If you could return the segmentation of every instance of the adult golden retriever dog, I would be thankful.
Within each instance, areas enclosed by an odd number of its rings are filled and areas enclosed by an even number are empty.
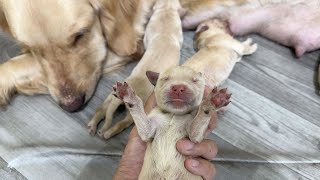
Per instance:
[[[146,20],[154,1],[128,0],[33,0],[22,0],[18,1],[10,0],[0,0],[0,25],[1,29],[11,34],[18,42],[21,46],[23,50],[22,54],[0,65],[0,106],[6,106],[13,94],[19,93],[28,95],[39,94],[50,94],[57,103],[64,109],[71,112],[77,110],[90,99],[95,89],[97,83],[102,73],[128,61],[133,57],[142,54],[143,48],[140,42],[144,31],[144,25]],[[106,44],[107,44],[112,51],[107,51]]]

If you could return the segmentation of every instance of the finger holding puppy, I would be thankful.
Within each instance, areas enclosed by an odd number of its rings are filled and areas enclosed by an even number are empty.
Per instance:
[[[217,154],[218,150],[217,145],[211,140],[206,139],[199,143],[195,143],[186,138],[182,138],[184,139],[179,140],[176,145],[177,150],[184,155],[188,156],[197,157],[201,157],[208,160],[213,160]]]
[[[202,177],[202,179],[206,180],[210,180],[214,179],[215,175],[216,175],[216,171],[215,166],[211,163],[203,159],[199,158],[189,158],[191,159],[187,159],[184,164],[185,164],[185,168],[189,170],[191,173]]]

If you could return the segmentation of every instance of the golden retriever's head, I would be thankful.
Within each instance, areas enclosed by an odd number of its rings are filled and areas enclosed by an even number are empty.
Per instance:
[[[17,3],[6,3],[11,12],[7,14],[7,18],[11,32],[16,39],[21,42],[24,48],[34,56],[42,66],[49,92],[62,108],[68,111],[74,111],[79,109],[92,95],[102,72],[102,68],[106,54],[105,41],[97,13],[96,4],[92,4],[92,0],[34,0],[30,1],[26,0],[22,0]]]

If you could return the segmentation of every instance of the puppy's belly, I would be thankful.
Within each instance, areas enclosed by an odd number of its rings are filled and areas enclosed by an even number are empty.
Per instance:
[[[144,161],[143,167],[139,177],[140,180],[145,180],[149,179],[156,180],[165,179],[169,180],[170,179],[174,180],[178,179],[189,180],[187,179],[193,180],[202,179],[201,177],[193,175],[185,169],[184,164],[186,157],[180,154],[176,149],[176,142],[180,139],[187,136],[186,127],[186,123],[189,121],[183,116],[185,118],[173,119],[169,122],[164,123],[158,127],[156,134],[152,142],[148,144]]]

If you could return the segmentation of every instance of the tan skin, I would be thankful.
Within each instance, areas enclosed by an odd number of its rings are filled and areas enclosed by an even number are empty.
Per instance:
[[[187,138],[183,138],[177,142],[176,147],[179,152],[189,158],[185,160],[184,164],[186,169],[192,173],[201,176],[205,180],[210,180],[214,179],[216,172],[214,165],[210,161],[216,156],[217,152],[217,147],[215,143],[211,140],[205,139],[200,143],[196,144],[192,142]],[[125,149],[121,160],[117,170],[113,178],[115,180],[134,180],[138,179],[143,163],[145,153],[146,149],[146,143],[142,141],[138,134],[136,127],[134,127],[131,132],[128,138],[128,143]],[[155,97],[153,93],[149,98],[146,103],[145,108],[145,112],[149,113],[156,105]],[[207,135],[216,127],[217,121],[217,114],[215,113],[211,118],[206,135]],[[206,96],[210,93],[210,88],[206,88],[204,94]]]

